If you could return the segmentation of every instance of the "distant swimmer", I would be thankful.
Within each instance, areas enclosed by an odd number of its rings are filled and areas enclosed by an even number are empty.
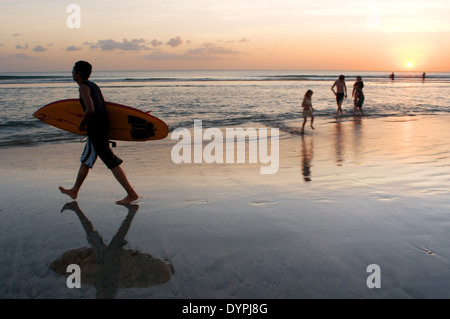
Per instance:
[[[340,75],[338,80],[336,80],[331,88],[336,97],[337,107],[336,117],[337,115],[338,117],[338,113],[342,114],[344,113],[342,110],[342,105],[344,98],[347,98],[347,89],[345,81],[345,77],[344,75]],[[334,90],[334,87],[336,87],[337,91]]]
[[[388,77],[392,80],[396,79],[395,78],[394,72],[392,72],[392,74]]]
[[[304,121],[302,127],[301,133],[304,133],[304,128],[307,121],[308,115],[311,119],[311,123],[310,125],[313,130],[314,130],[313,124],[314,118],[314,113],[313,115],[314,110],[312,104],[311,97],[312,99],[313,91],[311,90],[307,90],[307,91],[302,102],[303,112],[302,112],[304,119]]]
[[[425,80],[426,74],[427,73],[423,72],[422,77],[423,80]]]
[[[354,113],[355,111],[355,114],[358,109],[361,115],[362,113],[363,115],[362,106],[364,102],[364,92],[363,94],[364,83],[362,80],[361,76],[357,76],[353,88],[352,95],[354,98]]]

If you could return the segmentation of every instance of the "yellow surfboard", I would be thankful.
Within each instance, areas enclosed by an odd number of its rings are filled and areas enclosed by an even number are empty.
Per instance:
[[[168,134],[168,126],[161,120],[149,114],[151,112],[144,112],[131,107],[110,102],[106,102],[106,107],[108,115],[110,129],[108,136],[110,140],[133,141],[142,141],[164,139]],[[80,135],[86,135],[86,132],[79,131],[78,127],[81,122],[84,113],[79,99],[68,99],[54,102],[44,106],[35,112],[33,116],[42,121],[57,128]]]

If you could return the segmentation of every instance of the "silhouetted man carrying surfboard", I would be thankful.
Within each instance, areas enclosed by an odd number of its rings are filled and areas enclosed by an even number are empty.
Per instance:
[[[77,198],[78,192],[87,176],[90,168],[92,168],[98,156],[111,171],[117,180],[127,192],[127,196],[123,199],[115,202],[120,205],[126,205],[138,199],[138,195],[129,183],[120,165],[123,161],[115,155],[109,147],[108,134],[109,126],[105,103],[101,90],[97,85],[89,80],[92,70],[92,66],[87,62],[83,61],[79,61],[75,63],[72,73],[74,81],[79,85],[80,100],[84,113],[82,120],[79,127],[79,131],[86,131],[88,136],[84,150],[80,160],[81,164],[78,173],[74,186],[70,189],[66,189],[60,186],[60,191],[73,199]]]

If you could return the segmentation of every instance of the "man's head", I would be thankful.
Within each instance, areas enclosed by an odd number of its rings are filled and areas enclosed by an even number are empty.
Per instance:
[[[77,61],[74,66],[73,71],[77,73],[80,78],[84,80],[88,80],[91,74],[92,70],[92,65],[89,63],[85,61]]]

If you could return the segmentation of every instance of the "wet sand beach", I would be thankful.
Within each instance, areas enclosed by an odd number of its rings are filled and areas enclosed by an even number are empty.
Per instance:
[[[58,186],[72,186],[76,174],[83,143],[63,143],[1,149],[0,233],[2,245],[0,256],[0,297],[5,298],[160,298],[176,299],[199,298],[263,298],[272,299],[319,298],[450,298],[450,203],[449,199],[450,171],[449,130],[443,130],[450,118],[440,115],[375,118],[346,116],[341,119],[322,118],[316,122],[314,132],[307,126],[305,135],[286,130],[280,131],[278,173],[270,175],[260,175],[261,163],[227,164],[174,164],[170,152],[177,141],[167,139],[143,144],[119,142],[114,152],[125,161],[123,166],[131,183],[141,197],[134,206],[119,206],[114,202],[124,196],[123,191],[100,160],[88,177],[75,202],[58,191]],[[81,288],[68,289],[63,268],[68,264],[81,264]],[[381,271],[381,288],[368,288],[366,281],[370,274],[366,267],[377,264]],[[292,121],[292,127],[299,128],[301,123]]]

